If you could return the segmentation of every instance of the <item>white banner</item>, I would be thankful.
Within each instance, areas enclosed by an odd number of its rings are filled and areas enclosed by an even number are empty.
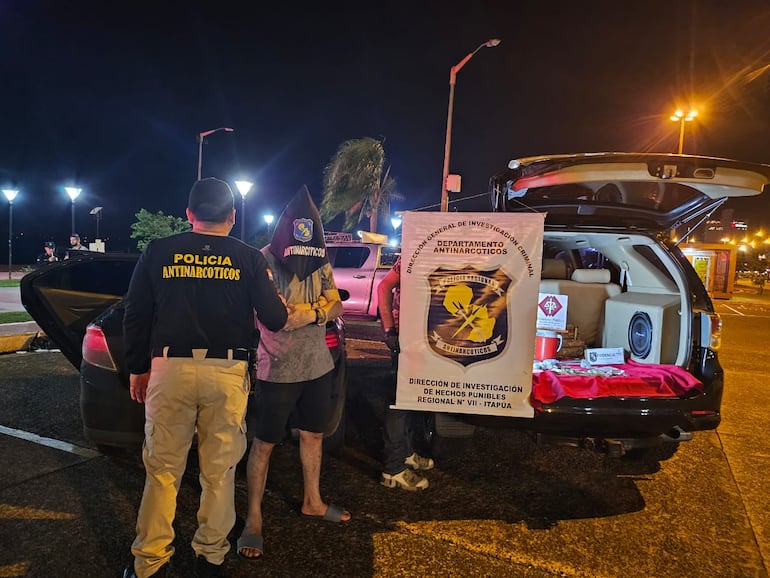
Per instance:
[[[398,368],[396,406],[400,409],[523,417],[533,417],[533,410],[529,402],[540,277],[544,215],[537,213],[510,213],[406,212],[403,216],[402,232],[400,319],[399,335],[401,351]]]

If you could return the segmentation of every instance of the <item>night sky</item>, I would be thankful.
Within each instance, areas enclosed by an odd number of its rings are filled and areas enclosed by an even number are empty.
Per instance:
[[[0,146],[0,185],[21,190],[13,206],[14,263],[30,263],[48,238],[67,246],[72,204],[61,188],[72,183],[84,189],[75,204],[77,229],[87,242],[96,235],[93,207],[104,206],[99,230],[109,250],[135,249],[129,227],[140,208],[183,216],[188,192],[197,174],[198,132],[229,125],[236,131],[211,135],[203,148],[203,176],[254,180],[255,188],[247,198],[247,238],[264,231],[263,212],[279,213],[294,193],[305,184],[320,205],[322,170],[343,140],[364,137],[383,138],[387,161],[405,199],[395,209],[439,208],[450,67],[491,37],[501,38],[500,46],[481,49],[457,75],[450,172],[462,175],[463,190],[449,209],[487,210],[486,181],[516,156],[603,151],[677,152],[679,125],[668,118],[676,107],[697,106],[700,117],[686,127],[684,152],[770,163],[770,70],[770,4],[765,0],[702,1],[646,0],[642,2],[541,0],[410,2],[70,2],[31,0],[0,0],[0,100],[3,119]],[[730,205],[753,226],[770,225],[770,200]],[[7,206],[0,210],[0,239],[8,234]]]

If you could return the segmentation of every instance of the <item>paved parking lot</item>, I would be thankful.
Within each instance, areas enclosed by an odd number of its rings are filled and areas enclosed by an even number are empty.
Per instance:
[[[294,508],[302,488],[296,444],[289,442],[275,451],[265,504],[267,557],[258,564],[246,564],[233,555],[226,561],[231,577],[265,575],[282,577],[353,576],[535,576],[662,577],[767,576],[770,562],[770,499],[765,482],[770,466],[770,440],[766,434],[770,405],[766,385],[770,354],[764,344],[770,339],[770,307],[738,299],[716,304],[724,313],[724,341],[721,359],[727,374],[722,423],[717,431],[697,433],[691,442],[666,446],[640,460],[612,459],[579,449],[538,447],[528,436],[509,430],[480,430],[472,440],[448,440],[436,446],[438,466],[430,475],[432,487],[421,495],[396,492],[378,485],[380,429],[387,375],[387,351],[375,338],[379,336],[376,324],[349,324],[351,363],[347,449],[340,455],[325,457],[322,482],[324,496],[353,510],[355,520],[350,526],[314,525],[296,515]],[[117,459],[100,455],[83,437],[78,417],[78,372],[57,352],[0,355],[0,448],[6,464],[0,475],[0,577],[117,576],[127,557],[143,480],[142,465],[134,454]],[[180,491],[173,576],[190,577],[193,563],[188,544],[195,525],[198,486],[194,458]],[[245,477],[242,468],[237,477],[236,508],[245,512]]]

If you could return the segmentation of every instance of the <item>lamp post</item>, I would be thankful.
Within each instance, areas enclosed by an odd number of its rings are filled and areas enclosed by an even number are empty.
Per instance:
[[[270,228],[274,220],[274,215],[272,214],[268,213],[263,215],[264,220],[267,225],[267,230],[268,240],[270,240]]]
[[[95,240],[97,241],[100,239],[99,228],[103,207],[99,206],[101,207],[96,207],[90,211],[90,215],[94,215],[96,222],[96,235]]]
[[[7,199],[9,204],[9,216],[8,251],[8,279],[12,279],[12,209],[13,201],[16,197],[18,193],[18,190],[10,189],[3,189],[3,193]]]
[[[683,152],[684,133],[685,129],[685,123],[693,121],[698,114],[696,110],[692,109],[685,115],[682,110],[676,110],[674,114],[670,116],[670,121],[680,122],[680,128],[678,146],[678,154],[682,154]]]
[[[199,133],[198,138],[199,143],[198,152],[198,159],[197,176],[197,180],[201,180],[202,168],[202,150],[204,139],[207,136],[220,131],[233,132],[234,128],[224,127],[219,128],[205,131]]]
[[[241,210],[241,241],[245,240],[245,199],[247,195],[253,187],[253,183],[249,181],[241,180],[235,181],[236,186],[242,197]]]
[[[448,209],[448,197],[447,180],[449,172],[449,165],[451,142],[451,137],[452,121],[454,101],[454,93],[456,81],[456,75],[469,60],[483,47],[494,47],[500,45],[501,39],[493,38],[480,45],[472,52],[467,55],[457,64],[450,68],[450,76],[449,83],[450,87],[445,144],[441,200],[441,211],[445,213]]]
[[[74,233],[76,231],[75,226],[75,201],[81,192],[82,189],[77,187],[64,187],[65,192],[67,193],[71,200],[71,233]]]

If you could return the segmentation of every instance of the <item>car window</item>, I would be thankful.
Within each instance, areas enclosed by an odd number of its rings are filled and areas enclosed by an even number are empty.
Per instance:
[[[380,267],[392,267],[395,263],[400,255],[400,247],[392,247],[388,246],[381,249],[380,258]]]
[[[328,254],[331,265],[335,268],[360,268],[366,261],[371,250],[366,246],[363,246],[339,247],[328,248]]]
[[[36,287],[48,287],[70,291],[77,292],[111,295],[123,295],[127,290],[136,262],[136,256],[129,256],[125,258],[117,258],[112,260],[99,257],[92,260],[80,262],[67,267],[58,267],[47,270],[43,279],[36,282]]]
[[[593,269],[602,269],[609,268],[607,259],[603,254],[594,248],[582,248],[578,250],[578,255],[579,261],[578,268]]]
[[[668,268],[660,259],[657,255],[649,246],[643,245],[634,245],[635,251],[641,255],[651,264],[671,281],[673,285],[677,285],[671,273]],[[693,267],[689,266],[690,270]]]

